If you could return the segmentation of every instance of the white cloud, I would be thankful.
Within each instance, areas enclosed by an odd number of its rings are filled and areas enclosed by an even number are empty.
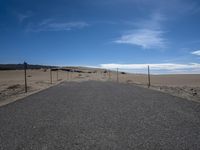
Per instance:
[[[85,22],[59,22],[55,21],[52,19],[45,19],[47,20],[43,20],[41,23],[37,24],[29,24],[28,31],[36,32],[47,31],[67,31],[75,29],[80,29],[88,26],[90,25]]]
[[[191,53],[191,54],[200,56],[200,50],[198,50]]]
[[[166,46],[166,41],[163,37],[163,32],[159,30],[143,29],[137,29],[139,30],[131,31],[133,32],[122,36],[121,38],[115,41],[116,43],[127,44],[131,44],[135,45],[140,46],[145,49],[158,48],[165,48]]]
[[[198,71],[200,74],[200,64],[198,63],[181,64],[171,63],[160,63],[156,64],[101,64],[100,67],[102,68],[111,69],[115,69],[117,68],[131,70],[129,69],[137,70],[141,70],[145,69],[145,71],[148,65],[149,65],[151,69],[151,70],[158,71],[168,71],[172,72],[179,71],[191,73],[195,71],[196,72]]]
[[[116,40],[114,41],[115,43],[124,44],[130,44],[134,45],[139,46],[145,49],[152,49],[154,48],[163,49],[167,47],[167,41],[164,37],[164,33],[165,33],[162,29],[162,27],[161,22],[167,19],[162,15],[158,13],[156,14],[151,15],[150,20],[145,20],[139,21],[136,23],[130,23],[129,21],[130,26],[132,24],[135,29],[126,33]]]

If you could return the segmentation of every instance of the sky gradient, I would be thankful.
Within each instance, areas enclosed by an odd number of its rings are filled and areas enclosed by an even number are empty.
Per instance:
[[[6,0],[0,0],[0,63],[22,63],[24,60],[31,64],[60,65],[91,66],[96,67],[129,69],[138,71],[148,65],[156,72],[161,73],[200,73],[200,0],[106,0],[102,1],[96,0]]]

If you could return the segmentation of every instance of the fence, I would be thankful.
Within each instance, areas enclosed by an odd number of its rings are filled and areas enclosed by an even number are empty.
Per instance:
[[[48,87],[55,84],[59,83],[63,81],[71,81],[75,80],[78,76],[78,72],[66,71],[57,68],[53,69],[29,69],[29,66],[26,66],[26,63],[25,66],[24,70],[1,70],[0,73],[0,100],[3,100],[8,98],[9,97],[15,97],[18,95],[23,94],[27,92],[31,93],[32,92],[47,88]]]
[[[109,78],[111,81],[115,81],[121,83],[133,83],[138,84],[145,85],[149,87],[150,87],[151,83],[151,79],[150,68],[148,65],[146,68],[146,72],[139,73],[138,71],[138,74],[135,70],[119,68],[109,70],[110,76],[109,74]]]
[[[133,84],[141,85],[147,87],[159,87],[160,89],[166,87],[173,87],[181,91],[192,91],[189,93],[195,94],[196,88],[192,88],[195,87],[199,87],[200,83],[200,75],[196,74],[191,75],[181,74],[180,75],[174,74],[158,74],[157,70],[151,69],[151,66],[146,66],[141,70],[134,69],[116,68],[110,69],[88,68],[72,67],[62,68],[40,69],[30,69],[25,63],[25,70],[20,70],[0,71],[0,99],[4,99],[10,95],[14,95],[21,94],[25,92],[31,92],[46,88],[51,85],[59,83],[63,81],[85,81],[89,80],[102,81],[109,81],[122,83]],[[187,89],[186,87],[192,87]]]

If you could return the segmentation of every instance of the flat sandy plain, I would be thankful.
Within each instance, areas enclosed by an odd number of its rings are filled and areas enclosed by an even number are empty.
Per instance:
[[[27,75],[28,91],[26,94],[24,91],[24,71],[20,70],[0,71],[0,106],[12,102],[16,100],[47,88],[64,81],[74,81],[79,82],[91,80],[104,81],[104,82],[109,81],[113,81],[117,82],[117,73],[113,71],[109,73],[104,70],[100,69],[86,69],[77,68],[75,69],[83,72],[79,73],[77,72],[57,71],[52,71],[52,85],[50,78],[50,70],[41,69],[39,70],[27,70]],[[186,74],[177,74],[175,75],[151,75],[151,89],[157,90],[168,93],[172,95],[184,98],[189,100],[200,101],[200,75]],[[130,73],[122,74],[120,71],[118,76],[119,82],[130,84],[137,84],[138,86],[147,87],[147,75],[141,74],[128,74]]]

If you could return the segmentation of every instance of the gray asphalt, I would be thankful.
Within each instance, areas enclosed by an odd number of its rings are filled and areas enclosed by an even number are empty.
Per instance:
[[[190,149],[194,150],[200,149],[200,104],[175,97],[166,94],[132,85],[121,84],[110,82],[101,82],[89,81],[80,83],[76,82],[66,82],[38,93],[13,103],[0,108],[0,150],[7,150],[69,150],[116,150],[149,149],[155,150],[160,149],[172,150],[179,149]]]

